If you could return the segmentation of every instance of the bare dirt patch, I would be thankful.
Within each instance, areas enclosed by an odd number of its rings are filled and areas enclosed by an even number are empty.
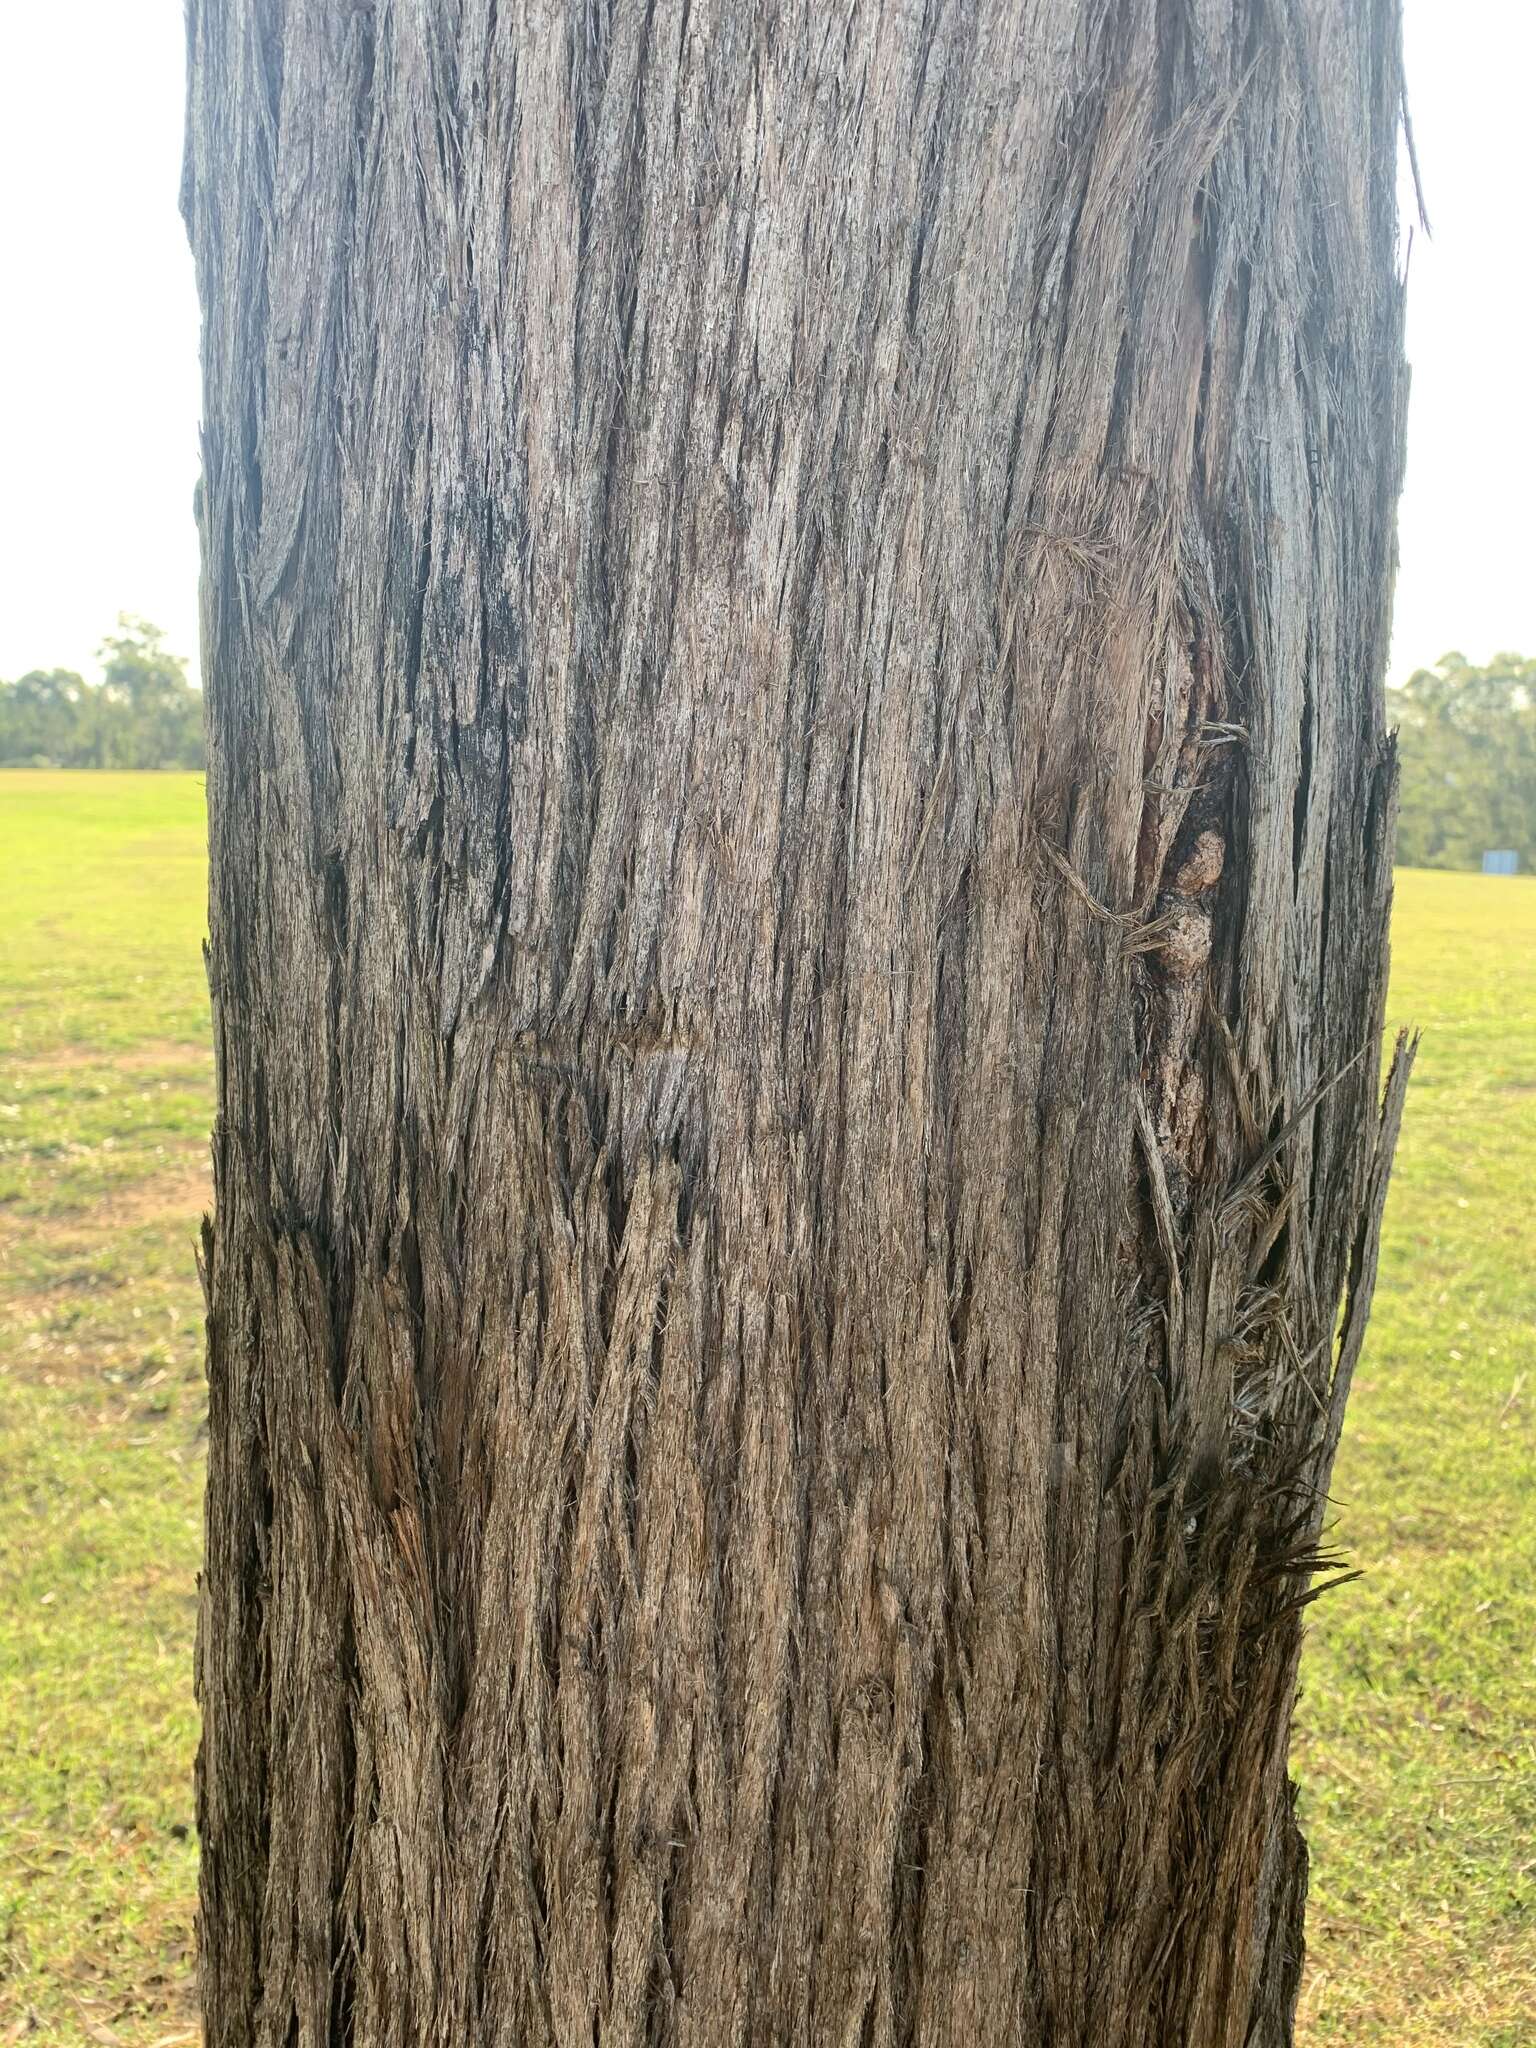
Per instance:
[[[205,1156],[111,1190],[61,1229],[58,1218],[23,1222],[0,1233],[0,1268],[14,1272],[26,1251],[47,1247],[47,1258],[23,1285],[10,1276],[0,1287],[0,1321],[20,1339],[8,1369],[43,1380],[62,1367],[71,1377],[113,1365],[162,1332],[158,1318],[173,1293],[192,1283],[193,1247],[201,1218],[212,1202],[211,1174]],[[179,1242],[184,1248],[181,1277],[171,1288],[163,1274],[146,1283],[124,1238],[150,1232],[165,1246]],[[110,1303],[127,1297],[137,1304],[130,1328],[127,1308],[113,1310]]]
[[[194,1230],[212,1201],[212,1180],[209,1162],[203,1157],[196,1166],[190,1165],[117,1189],[84,1219],[84,1235],[140,1228],[153,1223],[184,1220],[189,1230]]]
[[[212,1049],[206,1045],[182,1040],[147,1040],[127,1048],[113,1048],[95,1044],[73,1044],[23,1056],[13,1056],[9,1064],[27,1071],[67,1072],[106,1067],[123,1074],[162,1073],[173,1069],[204,1075],[212,1065]]]

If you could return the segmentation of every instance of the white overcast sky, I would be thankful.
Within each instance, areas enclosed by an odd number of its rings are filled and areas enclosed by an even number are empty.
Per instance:
[[[191,266],[176,206],[182,127],[183,30],[177,0],[15,0],[0,20],[0,676],[55,664],[94,673],[93,650],[122,609],[162,624],[177,650],[197,654],[196,541],[190,512],[197,461],[196,309]],[[1536,72],[1536,0],[1405,0],[1410,94],[1434,240],[1414,239],[1408,341],[1414,371],[1392,671],[1398,679],[1455,646],[1477,662],[1504,648],[1536,654],[1535,498],[1536,494],[1536,248],[1532,232],[1531,88]]]

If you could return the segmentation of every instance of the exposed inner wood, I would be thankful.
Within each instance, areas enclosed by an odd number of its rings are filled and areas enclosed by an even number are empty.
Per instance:
[[[1285,1766],[1299,1643],[1348,1378],[1361,1342],[1406,1056],[1376,1114],[1396,774],[1381,709],[1404,389],[1393,185],[1400,88],[1395,0],[784,0],[193,0],[186,205],[205,305],[205,626],[219,1110],[207,1268],[212,1428],[200,1653],[203,1996],[212,2046],[1280,2048],[1291,2036],[1306,1878]]]

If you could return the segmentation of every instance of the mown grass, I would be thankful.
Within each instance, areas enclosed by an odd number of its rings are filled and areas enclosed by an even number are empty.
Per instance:
[[[201,954],[204,836],[199,778],[0,774],[0,870],[8,879],[0,939],[0,1872],[0,2036],[54,2043],[190,2044],[193,1901],[191,1652],[201,1467],[200,1304],[191,1251],[206,1187],[211,1078]],[[1313,1609],[1297,1759],[1313,1856],[1311,1951],[1301,2037],[1313,2048],[1517,2048],[1536,2034],[1536,1459],[1536,884],[1410,873],[1399,878],[1392,1016],[1426,1028],[1391,1205],[1378,1306],[1338,1470],[1336,1540],[1367,1573]]]
[[[190,1775],[196,1734],[189,1668],[200,1538],[202,1376],[194,1236],[205,1200],[212,1074],[202,958],[205,834],[200,776],[0,774],[0,1230],[0,2003],[0,2036],[54,2043],[195,2041],[191,1992],[195,1852]]]
[[[1313,1864],[1303,2039],[1366,2048],[1524,2048],[1536,2042],[1536,881],[1407,871],[1397,878],[1391,1016],[1424,1029],[1389,1206],[1376,1308],[1335,1474],[1336,1539],[1366,1576],[1319,1603],[1304,1665],[1297,1761]]]

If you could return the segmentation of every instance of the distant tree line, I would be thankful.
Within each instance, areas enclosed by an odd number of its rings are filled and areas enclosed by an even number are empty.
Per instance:
[[[1522,872],[1536,866],[1536,661],[1501,653],[1486,667],[1476,668],[1454,652],[1388,694],[1388,718],[1400,726],[1401,798],[1397,856],[1400,865],[1445,868],[1478,867],[1486,850],[1514,849]]]
[[[148,622],[125,614],[101,649],[103,676],[97,684],[68,669],[34,670],[13,681],[0,681],[0,766],[124,769],[202,769],[204,762],[202,695],[188,680],[185,661],[168,650],[162,631]]]

